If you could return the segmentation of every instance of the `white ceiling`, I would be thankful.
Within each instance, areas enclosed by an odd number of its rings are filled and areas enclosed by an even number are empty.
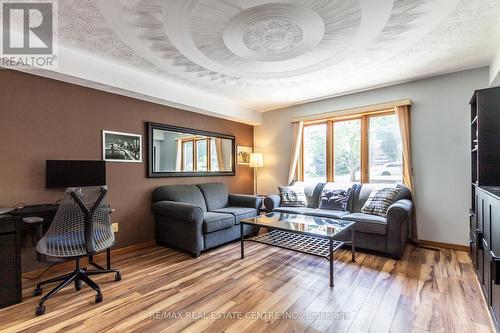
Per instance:
[[[494,40],[500,15],[500,0],[262,0],[65,0],[59,2],[59,44],[61,52],[59,71],[52,76],[77,82],[96,83],[96,87],[186,108],[251,123],[258,123],[260,115],[256,111],[263,111],[389,84],[491,64],[499,43]]]

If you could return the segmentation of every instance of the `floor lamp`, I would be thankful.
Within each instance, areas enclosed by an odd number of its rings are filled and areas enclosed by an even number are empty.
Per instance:
[[[256,195],[258,194],[257,183],[257,169],[264,166],[263,161],[263,157],[262,153],[252,153],[250,156],[250,162],[249,166],[253,168],[254,168],[254,194]]]

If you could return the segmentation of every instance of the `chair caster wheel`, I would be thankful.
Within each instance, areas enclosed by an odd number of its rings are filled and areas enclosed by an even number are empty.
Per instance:
[[[45,306],[43,305],[39,306],[38,306],[35,311],[36,316],[40,316],[44,314],[45,314]]]
[[[33,297],[40,296],[42,293],[42,288],[36,288],[33,292]]]
[[[115,280],[116,282],[121,281],[121,274],[120,273],[116,273],[115,278]]]
[[[75,287],[76,291],[80,291],[82,289],[83,283],[81,280],[75,280]]]
[[[103,301],[103,294],[97,294],[95,297],[95,302],[98,303],[99,303]]]

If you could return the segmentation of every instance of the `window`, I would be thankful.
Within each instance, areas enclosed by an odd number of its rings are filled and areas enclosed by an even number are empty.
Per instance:
[[[207,144],[207,140],[197,140],[196,143],[197,148],[196,150],[197,170],[198,171],[206,171],[208,170],[207,155],[208,157]]]
[[[212,153],[210,154],[211,158],[210,164],[212,172],[213,171],[219,171],[219,162],[218,157],[220,153],[221,152],[217,152],[216,139],[211,138],[210,141],[210,150]]]
[[[219,171],[219,159],[218,154],[219,154],[216,143],[216,139],[211,139],[195,137],[196,138],[188,138],[182,139],[182,171]],[[211,155],[211,158],[207,157]]]
[[[304,181],[315,182],[323,182],[327,180],[326,167],[326,139],[327,135],[326,130],[326,124],[321,124],[317,125],[312,125],[304,127],[303,138],[303,168],[304,172],[303,177]]]
[[[333,122],[334,148],[333,152],[334,160],[334,179],[338,182],[357,182],[361,181],[361,122],[359,119],[353,120]]]
[[[322,182],[326,181],[345,182],[380,183],[397,183],[402,182],[402,146],[398,123],[393,111],[351,116],[337,119],[330,119],[320,123],[308,124],[304,125],[301,161],[299,165],[299,179],[308,182]]]
[[[370,182],[375,183],[394,183],[402,181],[402,151],[401,140],[397,120],[395,115],[385,115],[387,116],[370,117],[369,126],[369,131],[370,135],[369,142],[369,174]]]
[[[192,171],[194,170],[193,165],[193,141],[185,141],[187,142],[183,142],[183,170],[188,171]]]

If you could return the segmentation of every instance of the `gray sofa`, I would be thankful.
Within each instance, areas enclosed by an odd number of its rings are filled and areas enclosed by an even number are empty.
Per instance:
[[[279,212],[300,214],[346,220],[356,221],[356,247],[385,253],[396,259],[400,258],[404,251],[408,237],[409,224],[412,217],[413,206],[409,189],[403,185],[377,184],[362,184],[344,185],[333,183],[305,184],[305,191],[308,207],[280,207],[280,195],[272,195],[265,198],[264,202],[267,212]],[[388,208],[387,218],[361,213],[361,209],[373,190],[380,187],[395,187],[401,187],[401,191],[397,194],[396,201]],[[351,194],[349,198],[346,211],[329,210],[319,209],[322,191],[325,187],[335,189],[351,187]],[[346,234],[344,240],[349,240],[352,235]]]
[[[190,252],[196,257],[203,251],[240,238],[240,220],[246,218],[257,216],[262,200],[258,197],[249,195],[229,194],[225,185],[221,183],[209,183],[197,185],[172,185],[159,187],[153,193],[153,202],[152,209],[155,216],[156,230],[156,243],[167,245]],[[259,228],[244,225],[244,236],[257,233]]]

